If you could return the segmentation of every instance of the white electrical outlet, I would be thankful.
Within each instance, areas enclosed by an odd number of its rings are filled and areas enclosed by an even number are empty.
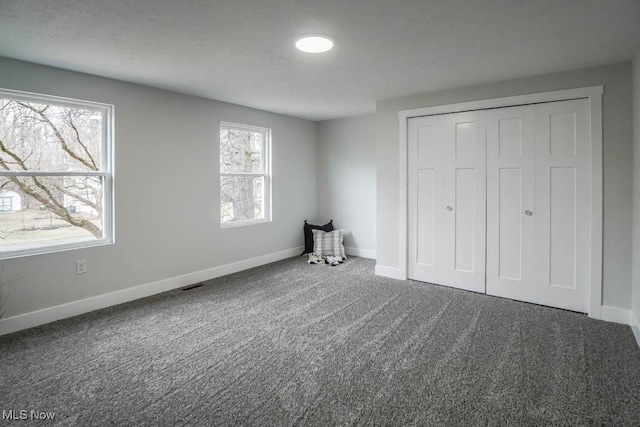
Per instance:
[[[77,260],[76,263],[76,274],[83,274],[87,272],[87,261],[85,260]]]

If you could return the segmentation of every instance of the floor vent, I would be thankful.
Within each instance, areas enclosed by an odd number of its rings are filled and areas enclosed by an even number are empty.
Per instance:
[[[204,285],[201,283],[197,283],[197,284],[186,286],[188,287],[180,288],[184,291],[187,291],[195,289],[200,287]]]

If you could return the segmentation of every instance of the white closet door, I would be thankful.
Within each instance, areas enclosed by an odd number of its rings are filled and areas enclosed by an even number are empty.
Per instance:
[[[444,203],[445,151],[445,134],[446,120],[441,116],[429,116],[410,119],[408,123],[408,179],[409,245],[408,277],[414,279],[434,283],[441,283],[444,278],[446,257],[439,243],[446,239],[443,227],[445,218]]]
[[[409,278],[445,285],[485,293],[486,176],[484,111],[480,111],[410,119],[408,128],[409,138]]]
[[[590,208],[590,155],[589,108],[587,100],[570,100],[494,111],[488,114],[488,182],[487,293],[509,298],[582,312],[588,312],[588,263]]]
[[[496,109],[487,111],[487,283],[486,288],[487,294],[501,296],[524,301],[532,300],[536,293],[535,243],[535,218],[534,139],[534,106],[522,106],[518,107]]]
[[[537,297],[531,302],[582,312],[588,312],[588,279],[590,236],[590,187],[591,175],[590,158],[591,148],[589,105],[588,100],[583,99],[535,105],[535,150],[536,200],[536,251],[539,255],[536,267],[539,276]]]

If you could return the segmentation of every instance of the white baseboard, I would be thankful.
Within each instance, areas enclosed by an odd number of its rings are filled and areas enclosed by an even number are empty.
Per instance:
[[[376,251],[374,250],[366,249],[351,247],[345,247],[345,251],[347,255],[366,258],[371,259],[376,259]]]
[[[623,324],[630,325],[631,323],[631,310],[625,309],[609,306],[601,306],[601,314],[600,319],[606,321]]]
[[[41,325],[55,321],[142,298],[226,275],[299,255],[303,247],[297,247],[286,250],[236,262],[216,267],[137,286],[40,310],[0,320],[0,335],[6,334]]]
[[[637,317],[632,311],[630,315],[631,319],[631,327],[637,342],[637,343],[640,348],[640,321]]]
[[[401,272],[399,268],[391,267],[380,265],[375,265],[375,274],[381,276],[401,280],[405,280],[406,278],[402,276]]]
[[[624,324],[630,326],[639,347],[640,347],[640,323],[632,310],[608,306],[601,306],[601,320]]]

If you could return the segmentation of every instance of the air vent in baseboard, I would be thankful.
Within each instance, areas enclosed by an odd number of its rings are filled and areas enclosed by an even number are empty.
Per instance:
[[[188,291],[203,286],[203,283],[199,283],[191,285],[181,288],[184,291]]]

